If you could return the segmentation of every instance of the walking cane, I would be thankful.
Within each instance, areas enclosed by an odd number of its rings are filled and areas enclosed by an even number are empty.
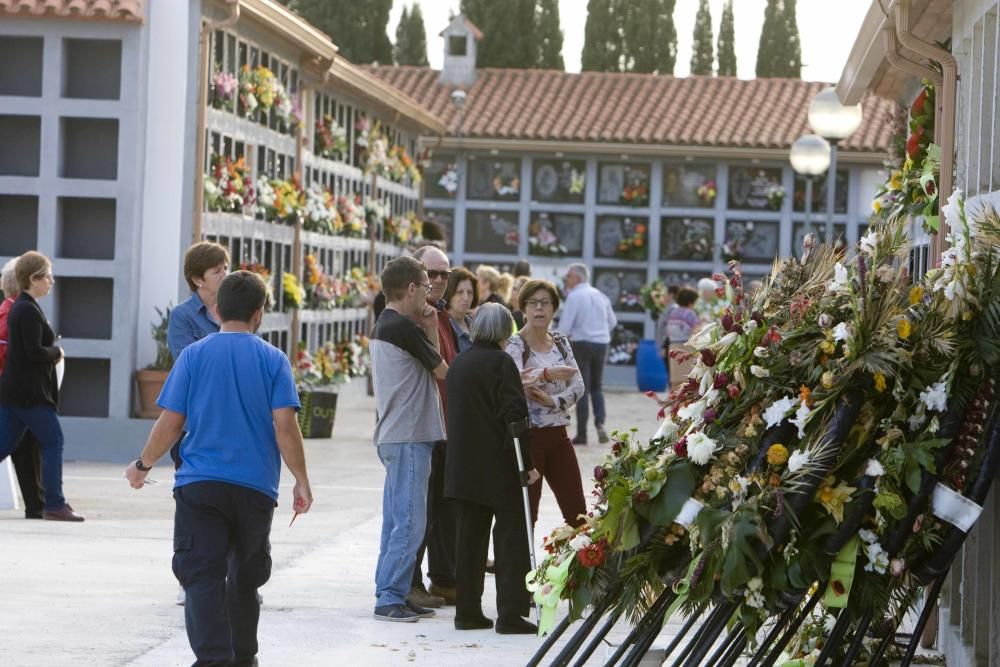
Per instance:
[[[529,557],[532,571],[536,569],[536,560],[528,491],[528,479],[520,446],[519,434],[529,428],[529,421],[527,416],[524,420],[508,423],[508,431],[513,440],[519,473],[520,482],[522,489],[522,495],[528,542]],[[536,624],[540,622],[540,612],[532,595],[532,606],[535,611]]]

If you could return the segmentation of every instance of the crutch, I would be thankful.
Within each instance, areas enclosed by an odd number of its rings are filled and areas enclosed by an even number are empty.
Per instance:
[[[512,422],[507,425],[508,432],[512,438],[519,472],[520,483],[522,488],[522,496],[528,542],[529,557],[532,571],[537,568],[528,491],[528,478],[520,446],[519,434],[529,429],[529,421],[527,417],[517,422]],[[540,622],[540,611],[532,595],[531,604],[534,609],[536,624]]]

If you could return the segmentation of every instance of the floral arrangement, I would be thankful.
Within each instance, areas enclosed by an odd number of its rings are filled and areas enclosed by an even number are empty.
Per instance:
[[[359,334],[350,339],[336,343],[328,342],[317,348],[315,352],[310,353],[305,343],[300,343],[293,363],[293,375],[299,392],[313,391],[330,385],[346,383],[352,378],[366,376],[370,368],[370,360],[367,337]]]
[[[741,261],[744,253],[743,241],[743,237],[732,237],[726,239],[721,248],[723,260],[728,262],[733,261]]]
[[[230,111],[233,109],[235,93],[239,87],[239,83],[235,76],[230,72],[222,71],[216,64],[211,83],[211,92],[212,96],[211,103],[214,109],[222,109]]]
[[[364,201],[363,207],[365,218],[367,225],[375,227],[376,234],[384,234],[387,230],[387,221],[391,218],[389,205],[387,201],[380,201],[376,199],[370,198]]]
[[[417,216],[415,212],[411,210],[401,217],[388,217],[385,221],[385,228],[386,234],[395,244],[402,246],[406,246],[410,244],[418,244],[422,242],[423,223]]]
[[[714,204],[717,194],[717,187],[714,180],[708,180],[696,189],[696,195],[705,206],[711,206]]]
[[[614,365],[630,365],[634,363],[636,350],[639,344],[639,336],[629,329],[619,324],[613,332],[612,339],[608,349],[608,363]],[[587,556],[594,562],[598,561],[603,562],[607,543],[598,542],[598,553],[591,553]]]
[[[240,116],[255,119],[259,118],[261,113],[266,114],[273,109],[277,117],[288,126],[293,132],[301,122],[301,113],[292,97],[269,68],[261,66],[251,69],[247,64],[240,69],[238,84],[238,112]]]
[[[255,200],[254,189],[242,156],[234,162],[228,157],[212,155],[210,161],[210,169],[203,179],[204,196],[208,212],[219,212],[242,213],[244,209],[253,205]]]
[[[275,221],[293,225],[305,209],[306,195],[295,178],[289,180],[269,179],[265,174],[261,174],[257,181],[257,201],[255,209],[256,213],[263,216],[267,221]]]
[[[558,237],[552,230],[550,225],[540,221],[533,221],[529,227],[529,235],[528,240],[529,250],[529,254],[537,256],[543,256],[560,257],[565,256],[568,252],[566,246],[560,243]]]
[[[800,608],[810,590],[823,595],[823,605],[851,627],[864,615],[899,624],[929,579],[945,572],[965,533],[928,493],[963,496],[963,504],[981,502],[995,471],[994,458],[984,457],[984,425],[994,410],[996,369],[1000,359],[1000,216],[990,210],[969,216],[957,192],[943,209],[952,233],[939,265],[914,283],[905,272],[909,252],[905,221],[871,227],[850,259],[827,246],[816,247],[803,262],[792,258],[778,263],[763,287],[752,295],[744,292],[740,267],[734,262],[722,288],[729,305],[720,319],[699,331],[675,357],[695,361],[688,379],[657,402],[661,424],[648,440],[633,431],[613,433],[610,454],[594,469],[595,501],[581,528],[559,527],[545,539],[546,558],[527,578],[542,609],[541,633],[551,628],[558,600],[568,600],[573,619],[611,589],[615,608],[635,622],[669,586],[674,602],[667,614],[700,612],[709,602],[726,606],[754,644],[758,631],[792,607]],[[804,659],[830,640],[832,625],[821,614],[805,624],[786,647],[785,660]],[[841,637],[835,648],[841,656],[850,642]]]
[[[323,370],[317,362],[314,356],[309,352],[305,342],[300,342],[292,364],[293,377],[299,393],[310,391],[325,384]]]
[[[284,272],[282,276],[283,304],[285,310],[303,308],[306,300],[306,292],[297,276],[288,272]]]
[[[620,203],[634,207],[641,207],[649,205],[649,189],[647,183],[641,182],[642,183],[629,184],[624,187],[620,196]]]
[[[337,212],[343,223],[341,233],[346,236],[356,238],[364,238],[367,234],[367,224],[365,208],[361,203],[360,196],[349,196],[341,195],[336,198],[336,206]]]
[[[520,191],[520,179],[518,176],[504,177],[497,173],[494,177],[492,184],[494,192],[498,197],[509,198],[517,198]],[[499,172],[501,166],[497,163],[494,167],[495,172]]]
[[[261,277],[266,287],[267,300],[265,306],[266,310],[271,310],[275,307],[274,290],[274,285],[269,268],[260,263],[252,262],[242,262],[239,266],[239,270],[249,271],[255,273]]]
[[[339,234],[343,228],[343,222],[338,213],[334,197],[330,191],[324,188],[319,183],[314,183],[305,193],[304,204],[302,212],[303,220],[303,228],[307,231],[317,232],[330,235]]]
[[[318,119],[315,124],[315,148],[316,154],[323,158],[332,159],[345,156],[348,150],[346,129],[338,123],[329,115],[324,115],[322,119]]]
[[[640,297],[643,308],[647,311],[654,320],[657,319],[666,307],[669,296],[666,285],[661,279],[657,279],[643,286],[640,290]]]
[[[585,172],[572,169],[570,175],[570,180],[568,190],[569,194],[576,195],[584,194],[586,181]]]
[[[368,116],[364,114],[359,114],[355,121],[355,145],[362,150],[367,150],[369,147],[369,133],[371,129],[371,124]]]
[[[450,197],[454,197],[457,192],[459,184],[459,177],[457,165],[453,164],[449,164],[444,172],[438,181],[438,185],[445,190]]]
[[[645,260],[647,256],[647,236],[648,230],[646,225],[641,223],[633,224],[630,218],[626,218],[623,225],[625,236],[619,241],[616,249],[615,256],[622,259],[631,260]]]
[[[781,209],[785,196],[785,189],[781,186],[773,185],[768,188],[767,197],[768,207],[772,210],[777,211]]]
[[[406,149],[400,145],[395,145],[390,148],[389,153],[390,177],[397,182],[401,182],[408,177],[411,184],[419,184],[422,179],[421,171]]]
[[[900,216],[920,216],[926,231],[933,233],[939,229],[939,208],[937,185],[940,170],[941,148],[932,142],[935,122],[935,92],[933,84],[925,81],[924,86],[909,110],[910,123],[901,125],[896,137],[896,151],[884,165],[890,176],[880,188],[872,204],[873,212],[877,219],[887,220]]]

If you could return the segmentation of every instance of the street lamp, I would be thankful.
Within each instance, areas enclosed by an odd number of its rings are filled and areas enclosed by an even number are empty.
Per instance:
[[[823,138],[815,134],[808,134],[802,136],[792,144],[790,152],[790,161],[794,170],[799,174],[805,177],[806,182],[805,203],[805,227],[807,235],[813,232],[811,223],[813,179],[829,169],[831,161],[831,145]],[[827,239],[831,238],[828,234]]]
[[[844,106],[837,96],[834,88],[830,87],[821,91],[813,98],[808,111],[808,121],[811,128],[819,135],[829,141],[831,149],[830,154],[830,164],[827,179],[827,195],[826,206],[827,210],[826,233],[827,242],[832,243],[833,237],[833,221],[838,142],[848,137],[855,132],[862,122],[862,105]]]

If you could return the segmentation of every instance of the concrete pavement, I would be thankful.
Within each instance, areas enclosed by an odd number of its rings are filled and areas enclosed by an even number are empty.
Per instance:
[[[173,604],[178,586],[170,570],[173,507],[171,466],[161,461],[150,475],[159,483],[133,492],[122,478],[123,466],[67,462],[64,472],[65,496],[88,519],[83,525],[24,520],[20,512],[0,510],[0,627],[6,629],[0,647],[0,666],[131,665],[146,667],[184,665],[193,661],[183,625],[183,609]],[[454,631],[454,607],[445,607],[436,617],[413,624],[381,623],[372,619],[374,569],[380,529],[383,470],[371,444],[374,411],[372,398],[353,398],[340,406],[332,440],[307,440],[307,457],[315,499],[313,510],[289,527],[291,476],[285,471],[272,532],[274,568],[271,581],[260,590],[265,600],[259,629],[261,665],[397,665],[415,663],[442,665],[524,665],[540,642],[533,636],[501,636],[492,631]],[[655,404],[637,392],[608,393],[608,428],[639,427],[640,433],[649,436],[655,429]],[[591,472],[604,453],[592,432],[590,446],[576,448],[588,492]],[[562,521],[548,488],[543,494],[538,539]],[[495,590],[492,577],[487,576],[484,612],[495,619]],[[592,660],[598,665],[606,655],[600,649]],[[622,627],[611,638],[624,636],[629,628]]]

